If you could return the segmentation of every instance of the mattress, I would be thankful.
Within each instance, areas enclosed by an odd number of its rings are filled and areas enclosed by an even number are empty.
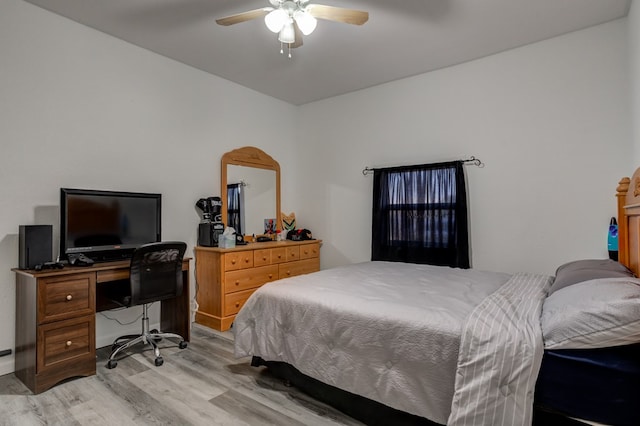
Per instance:
[[[471,313],[480,303],[506,283],[512,276],[504,273],[390,262],[365,262],[269,283],[257,290],[247,302],[236,318],[234,326],[236,356],[259,356],[269,361],[281,361],[293,365],[304,374],[328,384],[385,404],[397,409],[445,424],[451,411],[463,325]]]
[[[631,345],[598,349],[552,350],[545,351],[536,387],[536,404],[544,408],[559,412],[573,417],[606,424],[625,425],[640,425],[640,392],[640,344]]]

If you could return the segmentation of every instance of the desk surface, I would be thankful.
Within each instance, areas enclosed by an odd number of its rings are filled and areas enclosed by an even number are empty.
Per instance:
[[[103,262],[95,263],[90,266],[73,266],[65,265],[62,269],[55,268],[38,271],[31,269],[28,270],[24,269],[14,268],[12,269],[15,273],[38,278],[42,278],[50,276],[59,276],[67,274],[75,274],[85,272],[109,272],[123,270],[127,271],[127,277],[119,277],[115,279],[120,279],[128,277],[128,272],[130,265],[130,260],[121,260],[123,261],[107,262]],[[185,257],[183,260],[183,271],[188,269],[191,258]]]

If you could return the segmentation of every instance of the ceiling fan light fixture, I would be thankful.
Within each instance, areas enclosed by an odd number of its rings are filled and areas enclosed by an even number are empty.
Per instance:
[[[267,14],[264,19],[266,25],[269,30],[275,33],[281,32],[289,19],[288,13],[282,9],[275,9]]]
[[[310,35],[315,29],[317,25],[317,19],[314,17],[307,11],[303,9],[299,9],[294,12],[293,17],[301,32],[305,35]]]
[[[295,31],[294,26],[292,21],[286,23],[283,27],[279,34],[278,40],[283,43],[288,43],[290,44],[295,42]]]

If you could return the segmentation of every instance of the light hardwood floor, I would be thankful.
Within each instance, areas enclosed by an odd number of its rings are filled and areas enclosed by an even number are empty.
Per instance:
[[[154,367],[152,351],[146,350],[120,360],[116,369],[108,370],[105,366],[109,348],[98,349],[97,376],[70,380],[38,395],[34,395],[12,374],[0,376],[0,425],[150,425],[361,425],[357,421],[303,394],[270,375],[266,369],[250,367],[248,359],[236,359],[233,355],[233,343],[229,333],[218,333],[194,323],[192,330],[192,338],[188,348],[180,351],[172,342],[161,342],[161,352],[165,363],[160,367]]]

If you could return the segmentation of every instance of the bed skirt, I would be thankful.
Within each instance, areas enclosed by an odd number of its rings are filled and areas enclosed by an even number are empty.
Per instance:
[[[391,424],[395,426],[443,426],[425,418],[397,410],[380,403],[326,384],[320,381],[305,375],[288,363],[276,361],[266,361],[259,357],[253,356],[250,364],[255,367],[264,366],[275,376],[317,400],[330,406],[367,425],[374,426],[387,426]],[[586,424],[565,417],[558,413],[552,412],[540,407],[535,407],[533,421],[534,426],[547,426],[551,424],[558,426],[578,426]]]

